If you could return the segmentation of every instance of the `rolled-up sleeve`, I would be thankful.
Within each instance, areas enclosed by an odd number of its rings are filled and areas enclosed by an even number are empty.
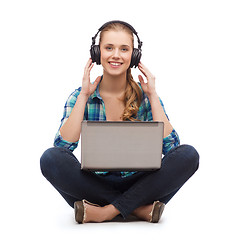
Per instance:
[[[63,117],[62,117],[60,126],[55,136],[54,141],[54,146],[59,147],[63,147],[68,149],[72,151],[78,146],[78,142],[69,142],[63,139],[60,132],[60,129],[67,120],[70,115],[75,104],[78,96],[81,90],[81,88],[80,88],[78,89],[77,89],[70,95],[65,104],[63,113]]]
[[[175,147],[179,145],[180,145],[180,140],[178,135],[176,131],[175,130],[174,128],[171,133],[166,137],[163,140],[163,147],[162,151],[164,155],[169,151]]]
[[[60,133],[61,132],[58,132],[55,137],[54,142],[54,146],[59,147],[63,147],[68,149],[72,151],[74,151],[75,147],[76,149],[78,145],[78,142],[69,142],[63,139]]]

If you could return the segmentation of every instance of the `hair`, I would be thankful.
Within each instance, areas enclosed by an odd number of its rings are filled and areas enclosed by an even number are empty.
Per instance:
[[[122,116],[122,120],[125,121],[129,121],[127,120],[133,121],[137,121],[137,113],[141,104],[142,98],[142,91],[138,84],[135,82],[131,73],[131,68],[129,67],[126,74],[127,81],[127,85],[125,91],[124,98],[124,102],[125,108]],[[111,23],[108,25],[101,31],[99,41],[100,45],[101,41],[104,32],[112,30],[117,31],[124,31],[130,34],[132,41],[133,49],[134,47],[134,38],[133,33],[130,28],[120,23]]]

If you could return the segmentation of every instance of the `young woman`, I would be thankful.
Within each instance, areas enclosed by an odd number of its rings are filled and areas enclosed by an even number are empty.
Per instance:
[[[158,96],[155,87],[155,78],[151,73],[140,61],[141,42],[138,37],[139,47],[134,50],[134,34],[139,37],[133,27],[127,23],[119,21],[113,21],[105,24],[99,29],[100,33],[99,46],[94,44],[97,33],[93,39],[93,44],[91,48],[91,57],[86,64],[82,81],[82,86],[73,92],[68,99],[64,108],[64,113],[59,130],[55,138],[54,147],[45,151],[40,160],[42,173],[75,211],[75,218],[78,223],[97,222],[109,221],[120,214],[125,218],[131,214],[142,220],[158,223],[165,205],[192,175],[198,168],[199,156],[196,150],[190,145],[180,145],[179,137],[169,121],[162,102]],[[93,172],[81,170],[79,162],[72,152],[77,147],[81,132],[81,124],[82,120],[107,121],[164,121],[163,159],[161,169],[151,172]],[[103,69],[103,75],[96,78],[94,82],[90,83],[90,73],[93,66],[93,60],[102,65]],[[139,75],[139,83],[135,82],[131,74],[131,69],[135,64],[144,75]],[[144,81],[143,76],[147,79]]]

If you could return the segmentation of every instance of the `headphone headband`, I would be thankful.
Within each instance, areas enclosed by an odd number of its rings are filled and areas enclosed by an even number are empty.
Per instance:
[[[98,34],[100,32],[106,27],[110,24],[114,23],[118,23],[124,25],[130,29],[136,36],[138,40],[138,49],[141,50],[142,44],[142,42],[141,42],[137,32],[136,31],[131,25],[126,22],[118,20],[115,20],[107,22],[101,26],[98,30],[98,31],[94,37],[92,37],[92,45],[95,45],[95,41]]]
[[[99,29],[99,31],[101,31],[107,26],[110,24],[117,23],[122,24],[126,26],[136,35],[137,35],[137,33],[135,29],[129,24],[126,22],[118,20],[114,20],[112,21],[106,22],[106,23],[102,25]]]

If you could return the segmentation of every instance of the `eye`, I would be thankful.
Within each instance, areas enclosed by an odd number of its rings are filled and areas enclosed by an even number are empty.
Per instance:
[[[106,50],[111,51],[112,49],[112,47],[108,46],[107,45]]]
[[[127,52],[128,50],[128,48],[122,48],[123,53],[124,52]]]

